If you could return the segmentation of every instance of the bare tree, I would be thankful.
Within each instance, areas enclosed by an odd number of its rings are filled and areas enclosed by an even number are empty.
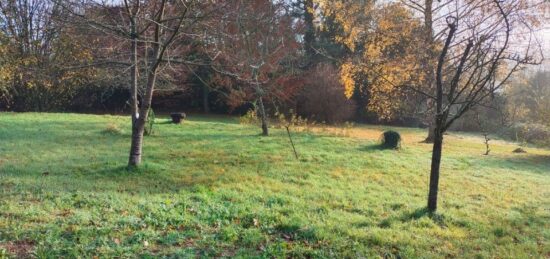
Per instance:
[[[511,40],[520,34],[529,33],[529,27],[525,25],[525,21],[522,16],[523,7],[516,2],[509,2],[505,3],[499,0],[477,1],[473,4],[457,0],[454,4],[454,15],[449,15],[446,19],[447,27],[445,41],[439,54],[435,76],[435,94],[425,93],[435,104],[435,120],[433,149],[428,198],[428,209],[432,212],[436,211],[438,193],[440,170],[444,134],[454,122],[468,111],[477,106],[500,90],[510,77],[514,73],[521,69],[523,65],[537,63],[533,58],[534,49],[530,41],[524,45],[512,44]]]
[[[175,43],[189,42],[194,35],[191,31],[208,13],[203,7],[213,3],[194,0],[178,0],[174,1],[164,0],[140,0],[106,1],[82,0],[68,1],[54,0],[65,7],[72,15],[72,23],[91,28],[100,33],[101,37],[111,40],[121,53],[115,57],[97,61],[90,65],[115,64],[130,70],[131,85],[130,89],[131,95],[130,99],[132,123],[132,130],[131,145],[128,163],[128,167],[137,167],[141,162],[144,130],[152,100],[153,94],[158,80],[159,72],[170,62],[182,63],[182,56],[184,45]],[[140,87],[143,82],[144,86]]]
[[[474,110],[474,112],[476,112],[475,117],[476,124],[477,124],[484,138],[484,142],[486,149],[484,155],[489,155],[490,151],[491,151],[489,143],[491,140],[490,136],[489,138],[489,133],[487,128],[483,121],[479,113],[477,113],[477,111]]]
[[[262,135],[267,136],[269,132],[268,127],[268,117],[265,105],[266,99],[275,97],[288,98],[288,95],[293,93],[280,80],[289,75],[285,69],[284,63],[291,59],[291,55],[300,47],[296,40],[292,18],[286,11],[284,1],[257,0],[253,1],[240,1],[232,1],[228,8],[228,13],[222,16],[218,25],[216,37],[211,40],[208,45],[212,67],[216,72],[230,77],[237,81],[237,84],[232,83],[230,87],[230,98],[239,99],[230,101],[234,103],[250,102],[254,103],[261,120]]]

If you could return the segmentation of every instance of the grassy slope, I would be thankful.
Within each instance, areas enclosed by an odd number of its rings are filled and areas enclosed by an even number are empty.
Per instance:
[[[302,160],[294,160],[284,131],[274,129],[271,137],[259,137],[257,128],[239,125],[230,119],[194,118],[182,125],[158,124],[155,135],[145,139],[144,164],[138,173],[124,170],[129,144],[128,119],[122,117],[67,114],[31,114],[0,114],[0,253],[14,253],[50,257],[84,255],[122,256],[143,255],[202,256],[279,256],[348,257],[367,256],[499,258],[549,257],[550,250],[550,151],[541,149],[528,149],[529,154],[512,154],[513,145],[502,143],[493,146],[491,156],[481,156],[485,148],[477,137],[452,134],[446,138],[443,160],[439,214],[432,216],[424,214],[431,146],[419,143],[424,131],[400,128],[405,140],[402,151],[385,151],[374,148],[382,127],[359,127],[352,130],[349,137],[337,137],[326,134],[300,134],[294,137]],[[110,124],[117,124],[124,130],[122,134],[101,133]]]

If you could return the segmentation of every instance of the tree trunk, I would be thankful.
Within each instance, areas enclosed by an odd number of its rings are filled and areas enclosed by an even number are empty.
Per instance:
[[[429,127],[428,128],[428,135],[424,141],[424,143],[434,143],[435,137],[435,127],[434,123],[430,123]]]
[[[153,92],[155,88],[157,73],[160,63],[168,46],[172,43],[182,25],[185,16],[181,16],[178,26],[173,29],[170,36],[165,40],[163,40],[164,20],[164,14],[167,2],[162,0],[158,12],[154,18],[154,39],[152,43],[153,48],[152,57],[154,57],[153,61],[145,60],[148,66],[146,90],[138,111],[137,96],[138,56],[138,50],[137,46],[138,42],[137,27],[135,20],[135,13],[131,18],[132,46],[133,61],[134,67],[132,76],[133,89],[132,98],[134,103],[132,108],[137,110],[133,112],[132,129],[132,140],[128,165],[130,167],[136,167],[141,163],[143,139],[145,125],[148,119],[148,114],[151,107]],[[137,1],[137,10],[139,10],[139,5],[140,1]]]
[[[139,166],[141,162],[141,157],[142,151],[145,121],[144,118],[139,118],[134,120],[132,128],[132,133],[130,153],[128,165],[130,168]]]
[[[425,0],[424,7],[424,27],[423,34],[425,47],[425,51],[424,56],[422,59],[424,73],[424,83],[427,88],[427,92],[433,92],[433,84],[435,76],[434,71],[434,63],[437,56],[433,48],[434,44],[433,35],[433,0]],[[426,100],[427,117],[429,120],[428,133],[427,138],[423,141],[426,143],[434,143],[435,135],[434,136],[435,128],[435,123],[433,120],[434,115],[430,113],[431,100]]]
[[[313,10],[314,8],[313,0],[304,0],[303,5],[304,6],[303,15],[305,27],[304,40],[304,44],[307,62],[308,66],[312,64],[314,60],[313,60],[316,53],[314,48],[315,42],[315,31]]]
[[[148,112],[151,107],[152,97],[156,79],[156,69],[153,69],[149,72],[147,85],[148,85],[146,94],[141,106],[140,115],[133,115],[139,117],[133,121],[132,134],[132,142],[130,152],[130,156],[128,166],[131,167],[137,167],[141,163],[141,159],[143,140],[145,124],[148,118]]]
[[[435,212],[437,208],[438,188],[440,172],[440,167],[442,154],[443,134],[438,126],[436,127],[433,133],[434,136],[433,147],[430,178],[428,200],[428,210],[431,212]]]
[[[132,41],[131,45],[132,51],[132,59],[133,67],[131,71],[131,108],[132,130],[131,145],[128,163],[128,167],[137,167],[141,162],[141,157],[142,147],[144,128],[145,123],[140,123],[140,116],[138,108],[138,38],[136,32],[137,30],[135,21],[132,19],[131,23]]]
[[[260,115],[261,120],[262,134],[263,136],[267,136],[269,135],[268,126],[267,117],[265,109],[262,98],[261,96],[258,100],[258,107]]]

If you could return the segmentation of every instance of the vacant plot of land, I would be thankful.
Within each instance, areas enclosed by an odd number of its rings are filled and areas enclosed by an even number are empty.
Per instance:
[[[429,173],[431,146],[419,143],[425,132],[421,130],[397,128],[404,138],[402,151],[382,150],[375,147],[383,127],[360,126],[347,131],[347,136],[335,136],[339,129],[294,134],[300,160],[295,159],[284,131],[275,129],[271,137],[260,137],[258,127],[238,125],[233,119],[193,118],[179,126],[158,118],[154,135],[145,138],[144,164],[140,170],[131,173],[125,170],[129,140],[129,119],[125,117],[66,114],[7,114],[0,114],[0,256],[74,257],[195,256],[324,257],[385,257],[542,258],[550,256],[550,150],[527,148],[528,154],[513,154],[514,145],[502,142],[494,143],[490,156],[483,156],[484,146],[479,137],[453,134],[447,136],[443,156],[439,214],[427,215],[424,211]]]

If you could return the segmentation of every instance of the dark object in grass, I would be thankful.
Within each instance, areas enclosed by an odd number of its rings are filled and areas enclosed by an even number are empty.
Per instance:
[[[385,149],[399,149],[401,146],[401,137],[399,133],[395,131],[389,130],[391,131],[386,131],[382,134],[381,139],[381,147]]]
[[[184,113],[171,113],[172,122],[175,124],[179,124],[186,118],[186,114]]]
[[[524,149],[520,148],[517,148],[511,152],[515,153],[527,153]]]

